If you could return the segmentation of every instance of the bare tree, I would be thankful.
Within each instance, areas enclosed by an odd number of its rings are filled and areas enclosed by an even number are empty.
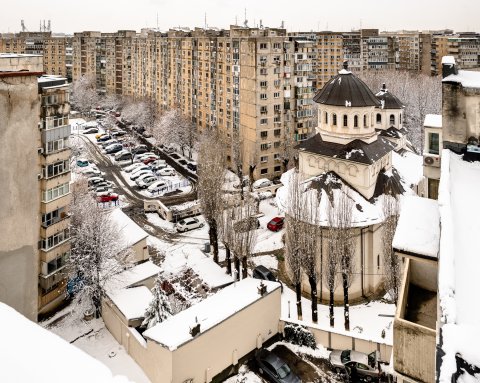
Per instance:
[[[318,214],[319,200],[315,196],[313,191],[309,192],[302,201],[303,217],[304,220],[301,225],[303,234],[302,237],[303,240],[301,244],[302,266],[308,278],[311,292],[312,316],[312,322],[317,323],[318,319],[317,298],[318,262],[319,245],[321,246],[319,239],[320,235]]]
[[[441,87],[441,82],[437,77],[433,77],[420,73],[404,71],[383,71],[377,72],[367,71],[362,74],[362,78],[366,83],[374,92],[381,89],[383,83],[385,83],[389,91],[397,97],[405,105],[404,122],[403,124],[408,131],[408,138],[418,153],[422,153],[424,136],[423,131],[423,125],[426,114],[430,113],[437,114],[441,113],[442,94]]]
[[[382,240],[385,281],[385,287],[395,304],[397,303],[399,293],[401,273],[400,262],[399,258],[393,250],[393,240],[398,222],[399,214],[399,203],[396,197],[389,195],[384,195],[382,201],[382,209],[384,221],[382,227]]]
[[[251,256],[255,245],[257,224],[257,218],[253,216],[257,213],[255,201],[250,195],[240,202],[238,206],[234,208],[233,220],[233,238],[232,245],[235,259],[236,276],[239,280],[240,270],[240,260],[241,262],[242,279],[247,278],[248,274],[248,260]]]
[[[303,236],[302,197],[303,193],[301,180],[297,169],[293,169],[288,184],[288,196],[285,227],[286,227],[285,241],[286,249],[286,259],[292,275],[292,281],[295,287],[296,295],[296,302],[298,319],[302,319],[301,294],[301,284],[302,272],[301,268],[302,260],[301,247],[302,249]]]
[[[240,194],[242,200],[244,199],[243,178],[243,144],[238,130],[234,130],[232,134],[231,141],[231,154],[233,171],[235,172],[239,180]]]
[[[74,185],[72,189],[73,195],[71,209],[72,216],[71,225],[71,254],[68,260],[68,271],[70,278],[76,282],[77,291],[76,295],[78,300],[83,301],[95,310],[96,317],[100,316],[101,306],[101,300],[105,293],[106,284],[129,263],[130,251],[125,249],[123,241],[119,233],[118,227],[114,224],[106,211],[98,207],[91,194],[85,192],[85,181],[78,181],[79,185]]]
[[[337,194],[337,198],[334,199],[334,205],[330,212],[329,223],[335,232],[333,246],[333,250],[337,255],[339,261],[340,271],[342,278],[344,301],[344,323],[346,331],[350,329],[349,308],[349,289],[352,283],[354,274],[355,266],[354,258],[355,254],[355,240],[352,225],[353,200],[348,193],[348,188],[344,186]]]
[[[224,181],[225,165],[224,145],[220,135],[215,131],[206,131],[202,138],[200,146],[198,160],[199,164],[198,173],[198,195],[203,215],[209,226],[209,232],[210,242],[213,248],[213,255],[214,261],[218,263],[218,225],[217,220],[222,209],[222,190]]]
[[[233,225],[234,209],[231,208],[228,203],[224,198],[222,201],[222,208],[219,217],[217,221],[221,240],[225,248],[226,253],[227,273],[231,275],[232,273],[232,266],[231,251],[233,243],[234,238]]]
[[[329,314],[330,326],[334,328],[334,293],[336,289],[338,281],[337,273],[339,262],[339,244],[340,239],[339,232],[335,226],[336,218],[332,200],[327,204],[328,228],[328,232],[326,240],[327,244],[327,251],[323,259],[324,264],[322,265],[322,269],[329,292]]]
[[[71,92],[70,101],[72,104],[73,108],[77,110],[84,115],[87,115],[92,109],[96,108],[99,101],[99,97],[96,90],[95,76],[89,76],[83,75],[73,83]]]

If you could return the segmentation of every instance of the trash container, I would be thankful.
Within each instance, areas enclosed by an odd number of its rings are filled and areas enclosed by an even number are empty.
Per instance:
[[[210,253],[210,244],[209,242],[205,242],[204,245],[204,252],[206,253]]]

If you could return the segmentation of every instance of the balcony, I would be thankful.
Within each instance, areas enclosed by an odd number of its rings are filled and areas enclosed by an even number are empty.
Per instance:
[[[51,236],[68,228],[70,224],[70,215],[67,213],[62,213],[57,219],[53,219],[42,224],[40,228],[40,236],[43,238],[47,238]]]
[[[65,299],[66,291],[67,280],[63,279],[54,289],[50,291],[43,294],[39,291],[38,301],[39,313],[41,313],[45,310],[45,306],[49,305],[56,301],[61,301]]]
[[[56,199],[46,202],[42,202],[41,205],[40,209],[42,214],[46,214],[48,212],[53,211],[66,206],[70,204],[71,198],[71,193],[68,193]]]
[[[54,247],[47,249],[40,249],[40,261],[48,263],[57,258],[63,254],[70,251],[71,246],[69,238],[58,245]]]
[[[413,258],[406,258],[403,278],[394,323],[394,367],[397,373],[419,382],[435,382],[435,377],[436,321],[437,317],[437,295],[436,291],[437,279],[437,263]]]

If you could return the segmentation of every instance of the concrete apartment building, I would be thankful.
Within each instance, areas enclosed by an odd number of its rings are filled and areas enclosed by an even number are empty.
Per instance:
[[[55,76],[41,76],[43,72],[42,56],[36,55],[2,54],[0,58],[1,102],[0,114],[2,122],[2,134],[6,143],[1,155],[4,166],[0,169],[4,199],[3,214],[0,218],[2,230],[2,242],[0,250],[0,300],[10,305],[32,320],[36,320],[37,315],[52,309],[65,298],[66,277],[61,273],[70,250],[68,208],[70,200],[69,190],[70,174],[70,150],[68,146],[69,127],[68,122],[69,107],[68,98],[69,85],[66,78]],[[22,287],[18,291],[15,286]]]

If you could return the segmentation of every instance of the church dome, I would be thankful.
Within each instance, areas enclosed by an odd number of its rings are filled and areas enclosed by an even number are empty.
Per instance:
[[[381,103],[364,82],[354,75],[348,69],[348,63],[344,62],[344,69],[340,70],[338,75],[331,79],[317,94],[313,99],[317,103],[325,105],[352,107],[368,107],[375,106],[380,107]]]
[[[384,109],[402,109],[405,107],[404,106],[400,100],[395,96],[391,93],[390,93],[386,87],[385,83],[384,83],[381,90],[376,94],[377,99],[381,102],[381,108]]]

